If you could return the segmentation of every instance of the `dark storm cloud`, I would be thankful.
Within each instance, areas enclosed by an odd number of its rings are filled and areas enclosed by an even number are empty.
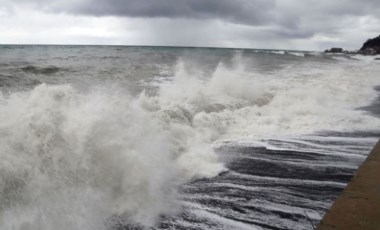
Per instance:
[[[188,0],[111,0],[107,1],[91,0],[79,1],[73,6],[68,6],[68,10],[74,13],[101,16],[112,16],[143,17],[151,18],[154,17],[177,18],[214,19],[219,19],[236,23],[255,25],[263,24],[267,23],[270,18],[275,5],[274,0]]]
[[[64,1],[60,0],[51,1],[45,0],[35,0],[44,10],[52,10],[56,12],[64,12],[79,15],[106,16],[112,16],[142,18],[166,18],[175,20],[179,18],[205,20],[206,19],[215,19],[231,23],[252,26],[275,26],[279,30],[274,32],[273,36],[288,38],[298,38],[303,39],[312,37],[317,33],[339,34],[346,19],[352,17],[369,16],[380,18],[380,0],[341,0],[337,1],[327,0],[322,0],[318,1],[312,0],[206,0],[98,0],[68,0]],[[15,0],[31,2],[30,0]]]
[[[188,45],[211,44],[220,44],[228,46],[242,45],[259,47],[268,43],[277,47],[282,44],[309,48],[309,43],[318,48],[329,48],[329,46],[342,44],[352,48],[360,46],[363,40],[378,35],[380,31],[380,0],[261,0],[0,0],[0,16],[7,17],[19,8],[32,10],[51,15],[62,15],[103,19],[107,16],[111,16],[120,22],[120,27],[124,30],[126,35],[133,34],[142,39],[149,38],[145,44],[167,45],[174,44]],[[24,27],[30,27],[29,21]],[[21,19],[27,17],[20,14]],[[139,21],[143,26],[139,27]]]
[[[0,2],[7,2],[11,4],[24,3],[24,4],[35,5],[40,9],[49,11],[62,12],[79,15],[104,16],[112,16],[150,18],[154,18],[158,17],[165,18],[212,19],[218,19],[223,21],[254,26],[261,25],[279,25],[291,29],[297,29],[305,21],[309,22],[312,29],[314,23],[319,25],[321,21],[326,22],[326,27],[342,20],[347,16],[360,16],[369,15],[380,18],[380,0],[318,0],[320,1],[312,0],[0,0]]]

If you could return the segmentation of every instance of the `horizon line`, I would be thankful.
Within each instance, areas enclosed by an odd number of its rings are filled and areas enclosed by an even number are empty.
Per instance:
[[[40,44],[24,43],[16,44],[4,43],[0,43],[0,46],[111,46],[118,47],[116,46],[125,47],[150,47],[155,48],[153,47],[161,48],[159,47],[172,48],[192,48],[197,49],[195,48],[212,49],[232,49],[253,50],[263,50],[286,51],[307,52],[322,52],[324,51],[310,50],[298,50],[294,49],[262,48],[251,48],[245,47],[247,48],[239,47],[228,47],[206,46],[192,46],[170,45],[136,45],[114,44]]]

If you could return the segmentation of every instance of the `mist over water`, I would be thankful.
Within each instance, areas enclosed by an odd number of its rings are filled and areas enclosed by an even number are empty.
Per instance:
[[[380,85],[379,66],[373,59],[357,56],[327,56],[317,53],[299,52],[215,49],[154,48],[144,47],[27,46],[1,46],[0,69],[0,228],[16,230],[83,229],[113,229],[117,223],[124,225],[156,226],[164,218],[170,218],[190,208],[202,210],[199,218],[210,218],[225,229],[248,229],[256,225],[225,216],[214,210],[198,207],[187,198],[186,185],[198,190],[197,180],[207,178],[211,180],[223,172],[232,173],[231,158],[245,152],[225,149],[261,144],[269,149],[280,149],[285,147],[264,140],[275,139],[283,142],[321,132],[333,132],[350,133],[379,131],[380,119],[359,108],[370,105],[378,96],[373,87]],[[311,142],[294,145],[287,144],[286,148],[305,152]],[[362,157],[342,163],[346,167],[356,167]],[[314,145],[315,155],[332,152]],[[373,144],[373,139],[364,141],[364,151]],[[176,223],[183,227],[191,226],[184,220]],[[249,170],[262,167],[257,164],[251,164]],[[196,218],[189,222],[196,226]]]

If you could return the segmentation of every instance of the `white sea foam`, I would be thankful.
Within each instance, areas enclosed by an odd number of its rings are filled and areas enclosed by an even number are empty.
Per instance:
[[[270,51],[270,53],[282,55],[285,55],[287,53],[284,51]]]
[[[232,70],[219,65],[210,80],[202,80],[187,74],[181,70],[172,83],[163,85],[160,94],[157,99],[161,105],[180,106],[190,112],[192,117],[192,127],[202,133],[211,132],[210,138],[213,142],[216,138],[230,138],[234,139],[249,138],[255,136],[266,136],[275,134],[290,135],[310,133],[322,130],[347,131],[364,130],[370,130],[380,126],[380,120],[357,108],[366,105],[377,97],[377,93],[371,87],[380,84],[380,80],[374,73],[380,68],[374,63],[361,63],[351,66],[305,66],[308,68],[291,70],[287,68],[276,73],[279,77],[274,78],[245,72],[240,68]]]
[[[291,55],[301,57],[305,57],[305,53],[301,52],[292,51],[276,50],[270,50],[266,51],[260,51],[262,52],[266,52],[279,55]]]
[[[105,218],[112,214],[128,215],[131,220],[141,223],[153,224],[158,214],[168,213],[174,208],[176,176],[178,170],[170,151],[171,147],[167,136],[153,117],[141,108],[137,100],[116,92],[111,93],[98,90],[88,94],[81,94],[68,85],[55,86],[41,85],[30,92],[13,94],[9,98],[1,100],[0,135],[1,156],[0,193],[1,197],[0,210],[0,225],[2,229],[104,229]]]
[[[96,229],[101,229],[106,218],[113,214],[124,215],[134,222],[150,225],[154,223],[159,214],[171,213],[176,207],[175,200],[176,195],[175,188],[178,184],[197,176],[214,176],[224,168],[208,145],[199,143],[191,127],[185,124],[166,121],[169,115],[163,110],[154,113],[146,111],[141,105],[141,98],[133,98],[119,91],[98,88],[86,94],[81,94],[69,85],[51,86],[42,84],[30,92],[16,93],[1,100],[0,130],[1,162],[0,181],[1,185],[0,222],[1,229]]]
[[[289,52],[290,55],[301,57],[305,57],[305,53],[301,52]]]
[[[380,70],[374,63],[362,61],[349,69],[344,63],[338,66],[300,66],[276,71],[271,77],[248,72],[241,66],[231,70],[220,64],[210,78],[204,78],[188,73],[180,61],[172,81],[154,81],[154,86],[159,87],[157,94],[153,95],[143,92],[135,98],[118,87],[96,87],[83,93],[71,85],[40,85],[28,92],[18,92],[0,98],[0,228],[8,230],[87,229],[103,229],[107,219],[113,215],[121,215],[131,222],[149,226],[154,224],[160,214],[172,214],[178,208],[176,186],[195,178],[212,177],[225,170],[212,148],[212,143],[221,139],[249,139],[276,134],[287,135],[305,134],[321,130],[348,131],[373,129],[380,126],[380,120],[356,109],[375,98],[376,94],[371,88],[380,83],[380,79],[374,74]],[[318,77],[314,77],[312,70],[317,71]]]

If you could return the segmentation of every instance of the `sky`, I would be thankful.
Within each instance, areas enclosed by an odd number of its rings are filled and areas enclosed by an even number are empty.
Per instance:
[[[133,45],[178,46],[225,47],[272,49],[311,50],[318,51],[333,47],[340,47],[351,50],[359,49],[365,40],[380,35],[380,0],[0,0],[0,44],[78,44],[101,45]]]

